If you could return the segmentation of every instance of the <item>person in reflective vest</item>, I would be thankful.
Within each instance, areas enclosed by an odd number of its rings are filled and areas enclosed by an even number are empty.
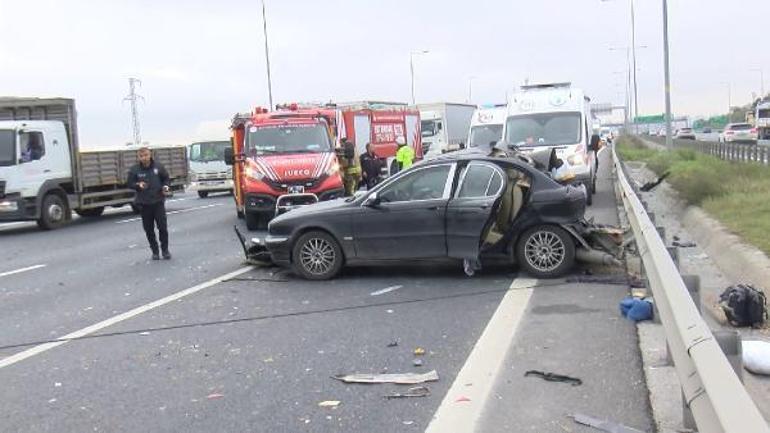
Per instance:
[[[414,150],[409,146],[407,144],[405,137],[400,136],[396,138],[396,142],[398,146],[398,149],[396,155],[396,160],[398,163],[399,171],[407,169],[412,166],[415,156]]]

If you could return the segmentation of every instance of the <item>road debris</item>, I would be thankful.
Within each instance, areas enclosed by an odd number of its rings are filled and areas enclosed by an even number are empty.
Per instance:
[[[744,368],[751,373],[761,375],[770,375],[770,343],[763,341],[742,341],[742,360]]]
[[[654,181],[646,183],[639,188],[643,192],[648,192],[655,188],[656,187],[666,179],[670,174],[670,172],[664,172],[659,178]]]
[[[637,322],[647,320],[651,320],[653,317],[653,308],[651,300],[647,298],[643,299],[639,299],[632,297],[626,297],[619,304],[620,311],[622,315],[630,320]]]
[[[568,416],[573,419],[576,423],[587,426],[609,433],[644,433],[642,431],[613,422],[605,420],[601,420],[582,414],[573,414]]]
[[[207,396],[207,399],[211,400],[223,398],[224,396],[224,394],[218,393],[212,393]]]
[[[689,241],[673,240],[675,241],[671,244],[675,247],[686,248],[692,248],[697,246],[696,242]]]
[[[368,383],[372,384],[379,383],[410,384],[416,384],[433,381],[438,381],[439,377],[436,370],[425,373],[402,373],[380,374],[369,374],[365,373],[331,376],[335,379],[347,383]]]
[[[419,367],[423,366],[423,361],[420,359],[418,358],[413,360],[413,366]]]
[[[371,293],[370,292],[370,296],[377,296],[385,294],[402,288],[404,286],[402,285],[395,285],[379,290],[375,291]]]
[[[408,425],[406,426],[414,424],[414,421],[402,421],[403,426],[404,425]]]
[[[318,403],[319,408],[320,407],[329,407],[334,408],[338,407],[341,403],[340,401],[332,400],[326,400],[328,401],[323,401]]]
[[[398,345],[398,341],[392,341],[394,342],[388,343],[386,347],[390,348],[394,347],[397,347]]]
[[[524,373],[524,377],[533,376],[539,377],[547,381],[552,382],[560,382],[569,383],[573,386],[578,386],[583,384],[581,379],[559,374],[549,372],[545,372],[536,370],[530,370]]]
[[[425,397],[431,395],[430,391],[427,387],[423,386],[418,386],[416,387],[411,387],[407,392],[403,393],[396,393],[385,395],[384,394],[383,398],[388,399],[409,398],[416,397]]]
[[[456,403],[463,402],[470,402],[471,400],[471,399],[465,396],[459,396],[455,401]]]
[[[414,349],[414,355],[419,356],[423,355],[426,353],[425,349],[421,347],[418,347]]]

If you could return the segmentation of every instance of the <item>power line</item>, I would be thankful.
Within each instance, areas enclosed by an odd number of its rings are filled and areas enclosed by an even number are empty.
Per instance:
[[[131,105],[132,126],[133,132],[133,142],[136,146],[141,144],[141,134],[138,109],[138,99],[144,100],[144,97],[136,93],[137,84],[141,87],[141,82],[138,78],[129,77],[129,95],[123,99],[125,101],[129,101]]]

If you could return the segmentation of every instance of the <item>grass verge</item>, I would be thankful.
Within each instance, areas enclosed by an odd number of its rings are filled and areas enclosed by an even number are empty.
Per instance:
[[[649,168],[659,175],[670,172],[667,180],[688,204],[701,207],[732,231],[770,256],[770,169],[758,164],[728,162],[687,149],[668,150],[655,150],[646,148],[638,138],[625,136],[617,140],[617,150],[620,157],[625,160],[645,162]]]

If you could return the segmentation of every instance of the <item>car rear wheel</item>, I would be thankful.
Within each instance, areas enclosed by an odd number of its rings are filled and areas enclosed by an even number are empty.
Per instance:
[[[552,278],[562,276],[572,268],[575,258],[575,247],[573,238],[563,228],[547,225],[532,227],[522,235],[516,246],[516,257],[519,264],[527,273],[538,278]]]
[[[198,191],[198,194],[199,198],[203,199],[207,197],[208,197],[208,191]]]
[[[332,278],[338,274],[342,267],[343,263],[343,254],[338,242],[330,234],[320,231],[312,231],[302,235],[293,246],[292,253],[292,261],[295,272],[306,279],[313,280],[327,280]]]

